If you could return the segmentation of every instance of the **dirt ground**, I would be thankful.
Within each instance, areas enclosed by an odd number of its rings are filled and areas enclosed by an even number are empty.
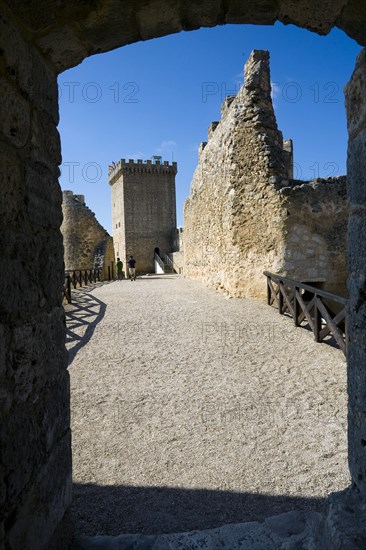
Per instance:
[[[77,534],[163,533],[212,528],[229,523],[257,520],[293,509],[321,509],[325,495],[348,486],[346,428],[346,364],[342,352],[329,345],[314,343],[312,332],[293,326],[291,318],[279,315],[275,309],[254,300],[230,299],[198,282],[171,275],[139,277],[136,282],[122,280],[75,292],[73,304],[66,306],[71,380],[74,496],[72,511]]]

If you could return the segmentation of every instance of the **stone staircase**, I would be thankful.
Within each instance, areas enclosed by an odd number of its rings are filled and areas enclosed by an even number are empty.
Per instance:
[[[169,256],[165,255],[163,260],[157,253],[155,253],[154,258],[156,262],[157,262],[164,273],[175,273],[175,272],[172,261],[170,260]]]

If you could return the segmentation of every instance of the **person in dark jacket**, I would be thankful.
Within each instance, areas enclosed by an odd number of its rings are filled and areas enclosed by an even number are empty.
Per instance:
[[[132,257],[134,256],[130,256],[130,258],[127,263],[128,263],[129,273],[131,282],[134,281],[136,281],[136,268],[135,270],[136,260]]]

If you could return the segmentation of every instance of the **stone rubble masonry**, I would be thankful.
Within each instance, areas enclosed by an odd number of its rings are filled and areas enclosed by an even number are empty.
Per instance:
[[[169,253],[173,250],[176,231],[176,209],[175,178],[178,163],[174,162],[170,165],[168,161],[144,162],[140,159],[135,162],[132,158],[128,161],[122,158],[108,176],[112,192],[112,226],[115,254],[120,256],[125,266],[130,255],[134,256],[137,262],[136,267],[137,273],[149,273],[154,272],[154,249],[158,248],[162,256]]]
[[[178,32],[228,23],[273,24],[278,20],[285,24],[294,24],[325,36],[335,25],[362,45],[366,46],[366,6],[364,0],[258,0],[250,2],[208,0],[204,2],[176,0],[126,0],[123,5],[117,0],[101,0],[97,2],[46,2],[42,0],[0,0],[0,175],[2,182],[0,198],[0,255],[2,284],[0,290],[0,392],[2,453],[0,459],[0,547],[10,550],[38,550],[67,548],[69,533],[65,512],[71,500],[71,455],[68,376],[66,366],[64,315],[60,304],[63,279],[63,248],[60,230],[62,196],[58,181],[61,153],[58,131],[58,92],[56,74],[80,63],[85,57],[138,41]],[[346,89],[349,130],[348,169],[347,179],[350,204],[349,243],[350,340],[348,358],[349,422],[349,460],[352,477],[352,497],[341,496],[331,506],[329,521],[329,548],[366,548],[364,528],[366,520],[362,515],[366,500],[365,407],[366,395],[364,369],[366,350],[366,258],[364,246],[366,231],[365,191],[366,187],[365,57],[362,53],[350,84]],[[343,522],[353,523],[349,537],[340,538]]]
[[[56,126],[58,122],[58,95],[56,78],[51,66],[27,40],[27,35],[5,5],[1,2],[0,31],[0,163],[1,168],[0,219],[0,265],[1,273],[0,306],[0,434],[1,441],[0,468],[0,547],[9,550],[50,549],[54,533],[62,522],[71,500],[71,454],[69,380],[65,342],[64,312],[61,303],[63,280],[63,248],[60,227],[62,219],[62,196],[58,181],[61,158],[60,141]],[[68,529],[66,525],[58,548],[67,547]]]
[[[265,270],[293,277],[304,282],[312,282],[331,291],[345,294],[347,270],[346,243],[348,211],[346,197],[346,177],[306,182],[292,180],[293,150],[292,140],[284,140],[277,126],[271,98],[269,55],[267,51],[254,50],[246,63],[244,85],[235,97],[231,96],[223,102],[221,121],[210,124],[208,142],[199,152],[199,161],[192,180],[190,194],[184,206],[184,274],[221,289],[234,296],[264,298],[266,294]]]
[[[349,466],[352,479],[352,486],[344,491],[331,496],[326,526],[329,540],[329,547],[353,549],[366,548],[366,406],[366,381],[365,372],[366,340],[365,336],[366,318],[365,298],[366,294],[366,249],[365,245],[366,225],[366,186],[365,182],[366,166],[366,53],[363,49],[357,59],[356,65],[350,81],[345,88],[346,107],[349,138],[347,166],[347,178],[350,183],[348,191],[350,215],[349,226],[349,266],[348,287],[350,296],[348,310],[348,330],[349,334],[348,357],[348,392],[349,396],[348,407],[348,444]]]
[[[119,0],[101,0],[95,3],[66,1],[55,3],[42,0],[6,0],[6,4],[11,7],[36,48],[44,54],[55,69],[60,72],[79,64],[84,58],[93,54],[108,51],[121,46],[182,31],[225,24],[247,24],[272,25],[278,20],[286,25],[291,24],[297,25],[322,35],[328,34],[333,27],[337,26],[362,45],[366,46],[366,35],[364,31],[366,23],[366,12],[364,0],[254,0],[247,2],[212,0],[187,2],[186,0],[125,0],[122,10]]]
[[[97,220],[94,213],[85,204],[85,199],[83,195],[74,195],[72,191],[63,191],[63,201],[62,205],[63,219],[61,230],[63,236],[65,269],[67,270],[101,268],[104,280],[108,278],[108,266],[112,269],[115,263],[113,243],[113,239]]]

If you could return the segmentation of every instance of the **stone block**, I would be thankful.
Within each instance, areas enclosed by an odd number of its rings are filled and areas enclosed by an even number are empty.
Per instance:
[[[358,491],[354,487],[350,487],[341,492],[332,494],[328,499],[327,504],[327,515],[324,530],[324,538],[323,547],[329,550],[341,549],[350,550],[363,550],[366,546],[366,513],[364,501]]]
[[[16,84],[23,92],[29,92],[29,84],[31,79],[32,57],[32,51],[28,44],[25,42],[16,26],[15,22],[10,13],[4,10],[0,19],[0,48],[1,50],[0,59],[3,63],[0,67],[3,66],[3,75],[6,76]]]
[[[237,24],[241,23],[252,24],[258,24],[265,25],[274,24],[277,18],[278,8],[278,3],[274,0],[249,1],[244,4],[239,0],[231,0],[226,6],[227,11],[225,18],[226,23]]]
[[[345,5],[344,0],[326,0],[322,2],[315,0],[310,0],[307,2],[299,2],[296,0],[281,0],[278,19],[286,24],[292,23],[293,24],[303,26],[320,34],[328,34],[335,24],[339,25],[338,19]]]
[[[49,168],[42,162],[28,162],[26,167],[25,174],[26,199],[25,204],[27,212],[27,220],[34,225],[46,228],[54,228],[55,232],[60,228],[62,221],[62,211],[61,207],[62,199],[62,195],[56,174],[51,172]],[[55,239],[55,247],[59,239]]]
[[[59,121],[58,94],[58,87],[57,78],[55,72],[45,60],[41,56],[38,50],[32,49],[32,58],[31,71],[32,77],[28,92],[33,105],[42,111],[44,111],[49,114],[56,125]]]
[[[47,452],[52,452],[53,447],[60,438],[60,435],[66,433],[70,425],[70,384],[68,371],[65,370],[43,393],[41,397],[43,414],[41,426],[42,426],[42,444]]]
[[[48,33],[47,36],[38,37],[37,44],[51,62],[56,72],[59,73],[81,62],[88,54],[86,49],[71,26],[66,23],[63,27],[61,26]]]
[[[1,186],[2,190],[0,196],[0,224],[8,226],[21,224],[24,213],[24,200],[25,196],[24,189],[24,180],[22,174],[22,162],[14,146],[9,145],[0,140],[0,171],[2,184]]]
[[[41,434],[37,416],[32,410],[31,402],[22,406],[13,409],[14,413],[9,415],[7,419],[3,421],[0,429],[2,445],[1,461],[6,490],[6,515],[12,515],[18,501],[18,497],[25,487],[31,480],[34,471],[37,471],[42,462],[42,455],[40,451],[40,438]]]
[[[65,341],[64,326],[64,313],[62,308],[54,308],[50,313],[38,314],[38,318],[34,320],[32,324],[25,324],[14,327],[12,333],[12,351],[7,360],[7,376],[16,389],[14,401],[24,402],[28,396],[22,397],[24,392],[20,391],[22,387],[17,387],[17,380],[21,385],[26,383],[27,377],[31,377],[30,384],[34,378],[35,384],[31,391],[37,396],[37,403],[41,398],[43,393],[57,380],[61,384],[59,378],[64,370],[67,360],[67,356],[64,346]],[[65,390],[68,396],[67,386]]]
[[[71,476],[71,449],[70,432],[68,432],[53,449],[46,463],[36,470],[36,475],[23,499],[22,504],[18,506],[12,518],[8,533],[8,546],[9,550],[27,549],[32,550],[50,550],[49,541],[58,525],[62,522],[65,512],[71,502],[72,481]]]
[[[347,162],[348,184],[348,192],[349,202],[351,207],[362,206],[366,206],[366,128],[360,131],[355,138],[349,141]]]
[[[30,47],[16,27],[14,20],[9,13],[7,14],[3,11],[0,21],[0,66],[3,58],[4,66],[3,74],[17,86],[22,93],[27,95],[33,103],[51,114],[55,123],[58,123],[58,94],[56,78],[53,73],[52,70],[38,52]]]
[[[354,209],[351,208],[348,229],[348,242],[349,264],[349,270],[350,278],[356,282],[358,280],[362,280],[366,272],[366,248],[364,239],[361,237],[365,234],[366,228],[366,206]],[[356,288],[354,288],[354,295],[353,297],[350,288],[350,296],[351,300],[358,300]]]
[[[20,320],[26,319],[30,324],[35,319],[39,318],[39,308],[57,306],[61,304],[62,287],[64,279],[64,274],[62,268],[63,260],[62,237],[59,231],[44,231],[34,235],[22,231],[16,232],[10,228],[3,228],[0,232],[0,267],[2,275],[2,285],[0,291],[1,302],[0,309],[0,322],[3,315],[8,315],[15,325],[19,325]]]
[[[52,173],[57,177],[59,176],[59,172],[58,165],[60,165],[62,160],[61,155],[61,147],[60,136],[50,115],[45,112],[38,109],[33,109],[32,116],[32,136],[31,140],[32,152],[32,159],[37,162],[42,162],[48,169]]]
[[[30,106],[28,102],[17,90],[15,85],[7,80],[3,76],[0,79],[0,94],[1,98],[0,107],[0,125],[1,131],[5,138],[12,144],[19,149],[25,147],[30,139]]]
[[[366,129],[366,100],[365,96],[366,84],[366,51],[362,50],[357,58],[356,65],[350,80],[348,84],[345,87],[345,98],[347,117],[347,123],[350,142],[351,141],[356,138],[360,132]]]

